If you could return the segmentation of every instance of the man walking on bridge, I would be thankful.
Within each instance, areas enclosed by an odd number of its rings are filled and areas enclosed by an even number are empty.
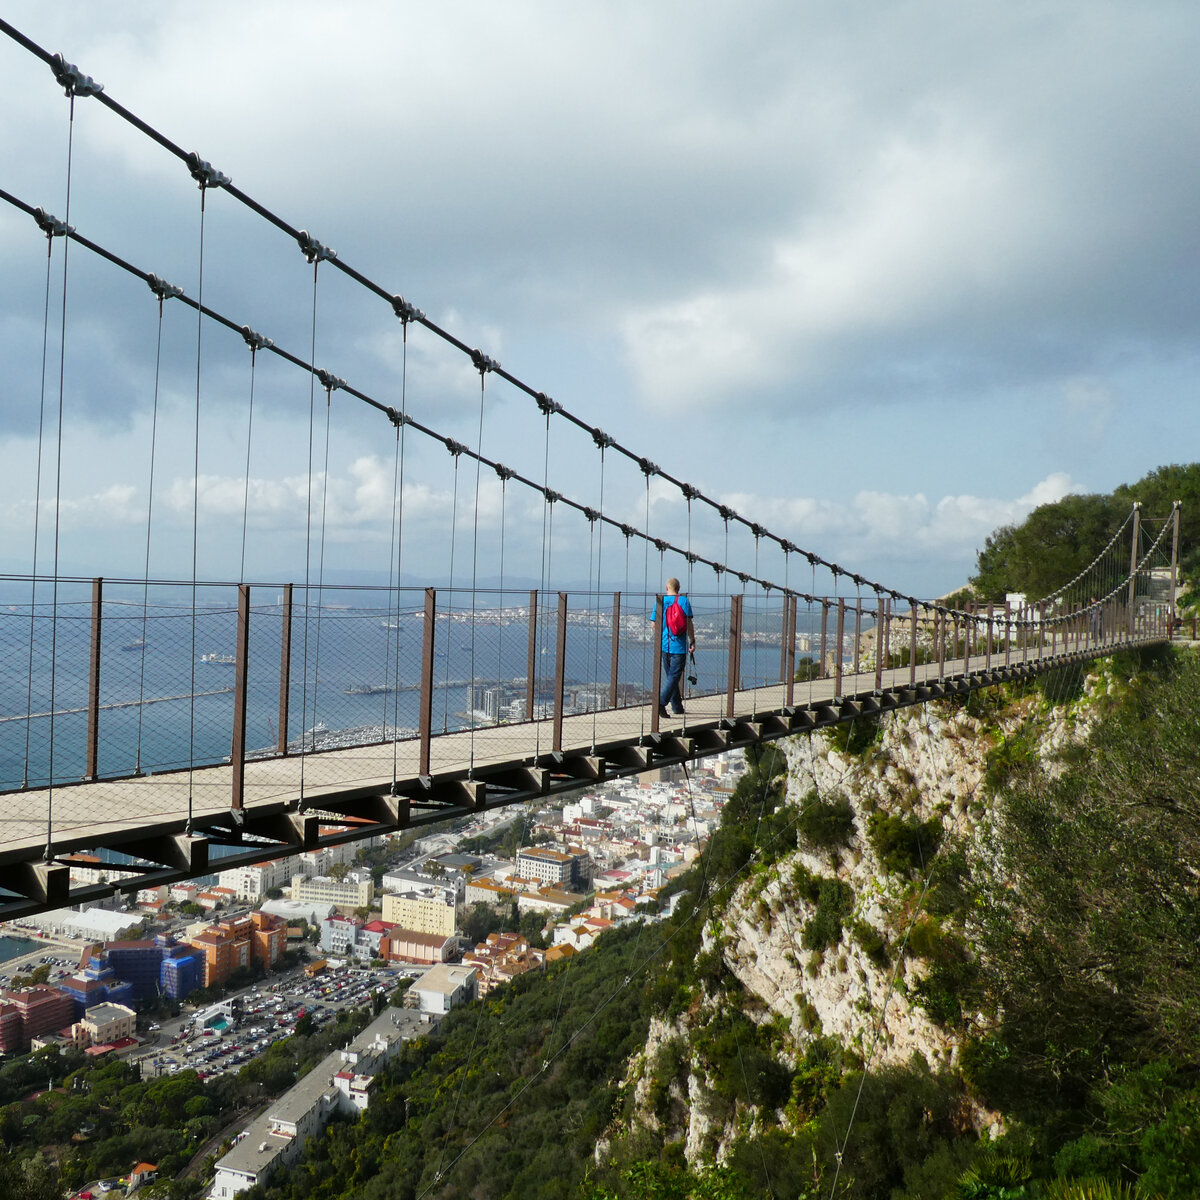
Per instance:
[[[694,652],[696,643],[693,621],[693,611],[687,596],[680,594],[680,580],[670,577],[666,582],[666,593],[663,602],[662,641],[662,685],[659,700],[659,717],[669,715],[667,707],[670,703],[674,715],[682,715],[684,711],[681,683],[688,651]],[[651,619],[658,620],[657,603]]]

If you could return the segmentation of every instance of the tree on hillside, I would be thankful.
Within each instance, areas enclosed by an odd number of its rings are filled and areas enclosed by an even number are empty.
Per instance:
[[[1126,518],[1134,501],[1140,502],[1143,522],[1152,536],[1158,532],[1176,500],[1182,501],[1180,548],[1182,577],[1193,580],[1200,576],[1200,463],[1161,466],[1134,483],[1121,485],[1109,495],[1069,495],[1057,502],[1037,507],[1022,524],[1003,526],[990,535],[978,556],[978,568],[972,582],[980,599],[1001,600],[1006,592],[1023,592],[1032,599],[1048,594],[1077,576],[1101,551]]]

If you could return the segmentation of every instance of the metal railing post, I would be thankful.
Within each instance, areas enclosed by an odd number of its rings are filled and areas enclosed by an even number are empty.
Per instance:
[[[553,720],[553,736],[552,751],[558,752],[562,751],[562,738],[565,684],[565,663],[568,597],[566,592],[558,592],[558,601]]]
[[[992,663],[994,644],[994,602],[988,601],[987,612],[985,669],[990,671]]]
[[[792,708],[794,701],[794,690],[796,670],[796,648],[798,605],[798,597],[792,594],[787,600],[786,606],[788,615],[786,636],[787,652],[787,658],[785,663],[786,693],[785,703],[787,707]]]
[[[659,712],[661,705],[662,650],[665,617],[665,607],[663,594],[656,594],[654,604],[654,617],[652,625],[653,651],[651,713],[651,733],[659,732]]]
[[[910,687],[916,683],[917,656],[918,605],[914,597],[909,597],[911,619],[910,632],[910,653],[909,676]]]
[[[855,616],[854,648],[853,652],[852,673],[856,677],[860,674],[861,660],[861,640],[862,610],[861,603],[856,600],[854,612]]]
[[[882,691],[882,679],[885,659],[887,654],[885,602],[883,598],[879,597],[877,603],[876,654],[875,685],[876,691]]]
[[[293,606],[293,583],[288,583],[284,585],[281,637],[281,657],[278,714],[278,753],[285,756],[288,752],[288,731],[290,700],[291,647]]]
[[[434,666],[435,652],[436,589],[426,587],[425,592],[419,709],[418,721],[419,731],[419,775],[428,776],[431,772],[431,744]]]
[[[249,625],[250,617],[250,585],[243,583],[238,585],[237,620],[234,691],[234,711],[231,749],[232,785],[231,808],[240,811],[244,805],[246,735]]]
[[[829,602],[822,598],[821,607],[820,664],[818,678],[827,678],[827,630],[829,610]]]
[[[100,695],[100,675],[102,624],[103,579],[98,577],[92,580],[89,668],[89,681],[86,740],[86,780],[95,781],[98,777],[98,726]]]
[[[526,713],[526,720],[535,720],[536,672],[538,663],[537,654],[537,625],[538,591],[532,588],[529,593],[529,630],[527,660]]]
[[[1012,617],[1011,602],[1006,599],[1004,607],[1004,632],[1005,656],[1004,660],[1006,669],[1011,665],[1011,656],[1013,635],[1012,632]]]
[[[963,674],[969,674],[972,648],[972,639],[974,635],[974,602],[968,604],[967,608],[964,613],[964,641]]]
[[[730,596],[730,613],[726,715],[730,720],[735,716],[735,694],[740,683],[740,646],[743,596],[739,594]]]
[[[1140,543],[1140,502],[1135,502],[1133,506],[1130,575],[1128,597],[1128,607],[1126,627],[1128,636],[1132,638],[1134,631],[1138,554]]]
[[[610,686],[610,707],[615,709],[618,705],[618,685],[620,629],[621,594],[618,590],[613,593]]]
[[[844,629],[845,619],[845,603],[844,598],[839,597],[837,603],[836,640],[834,677],[835,685],[835,699],[840,701],[842,697]]]
[[[1177,594],[1181,507],[1181,502],[1177,500],[1173,503],[1172,516],[1173,529],[1172,534],[1171,569],[1169,599],[1167,617],[1169,623],[1168,630],[1168,639],[1173,635]]]

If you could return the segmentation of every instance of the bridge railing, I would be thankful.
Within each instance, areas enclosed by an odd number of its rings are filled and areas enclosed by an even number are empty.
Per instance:
[[[644,733],[657,731],[655,595],[634,591],[539,591],[214,584],[8,578],[0,607],[0,792],[278,757],[313,756],[311,780],[320,782],[319,752],[335,748],[379,746],[377,774],[386,775],[398,742],[419,739],[426,772],[432,740],[444,732],[511,729],[513,758],[550,750],[563,717],[639,708]],[[806,597],[766,592],[691,593],[698,647],[686,670],[688,695],[727,697],[729,718],[757,710],[759,690],[772,689],[770,703],[804,704],[818,681],[832,680],[834,694],[883,684],[884,672],[904,668],[940,677],[1009,665],[1013,657],[1050,656],[1169,634],[1169,607],[1147,578],[1077,611],[992,604],[961,612],[923,601],[901,604],[876,596]],[[241,772],[235,769],[233,804],[238,805]]]

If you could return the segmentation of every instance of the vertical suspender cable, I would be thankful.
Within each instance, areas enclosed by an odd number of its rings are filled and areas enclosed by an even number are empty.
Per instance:
[[[539,594],[543,608],[549,568],[549,548],[552,535],[552,508],[548,478],[550,450],[550,422],[551,408],[546,404],[543,409],[545,419],[543,489],[543,521]],[[537,715],[539,690],[537,684],[538,669],[541,657],[540,653],[534,657],[534,679],[527,681],[528,693],[533,699],[533,711],[526,714],[527,719],[535,722],[535,752],[540,754],[541,722]],[[544,622],[539,622],[538,643],[545,641]],[[538,650],[545,649],[539,644]]]
[[[50,664],[51,670],[50,688],[47,805],[47,839],[44,856],[48,862],[53,856],[53,823],[55,723],[57,674],[56,667],[58,612],[57,608],[59,563],[62,454],[65,382],[65,356],[69,238],[64,237],[60,339],[60,353],[56,444],[54,545],[53,556],[51,642]],[[70,97],[66,191],[66,210],[64,222],[69,224],[73,149],[74,95],[72,90]]]
[[[305,801],[306,752],[309,748],[308,709],[309,679],[309,655],[308,651],[311,604],[311,550],[315,417],[316,376],[310,373],[310,394],[306,493],[305,562],[304,615],[302,625],[302,714],[300,778],[299,785],[299,803],[303,808]],[[313,267],[312,309],[310,347],[310,362],[315,362],[315,350],[317,303],[317,276],[318,264],[314,259]]]
[[[451,448],[454,462],[454,473],[452,497],[452,522],[451,526],[448,601],[446,608],[446,644],[444,653],[445,661],[443,700],[443,733],[448,731],[449,692],[451,655],[450,648],[455,580],[454,573],[457,519],[457,503],[460,457],[459,450]]]
[[[316,729],[318,722],[318,701],[320,682],[320,660],[324,599],[323,595],[327,508],[329,489],[329,461],[332,385],[326,384],[326,418],[324,434],[323,461],[321,484],[321,507],[318,554],[316,625],[313,671],[313,748],[316,748]]]
[[[193,442],[192,542],[190,644],[188,809],[187,832],[191,832],[193,818],[195,753],[196,661],[197,655],[198,543],[199,465],[203,312],[204,245],[207,187],[200,180],[200,212],[197,311],[196,361]]]
[[[396,663],[395,680],[397,685],[393,697],[393,787],[398,778],[399,710],[399,671],[401,647],[401,600],[404,487],[407,414],[406,404],[407,374],[407,330],[409,318],[405,314],[402,318],[402,349],[401,410],[397,427],[398,445],[397,482],[394,489],[399,502],[396,512],[395,552],[396,572],[395,607],[396,638],[395,647]]]
[[[470,661],[468,702],[470,739],[468,778],[473,778],[475,743],[474,693],[476,684],[476,631],[478,542],[482,444],[485,401],[485,368],[479,370],[480,380],[480,400],[476,455],[476,469],[473,526],[471,605],[470,632]]]
[[[47,229],[47,255],[44,293],[43,338],[38,434],[38,450],[35,479],[34,521],[30,600],[27,692],[23,786],[28,787],[31,781],[30,767],[32,720],[28,715],[33,713],[34,652],[36,628],[37,587],[38,583],[37,569],[39,545],[42,467],[43,464],[49,325],[49,312],[52,263],[53,231]],[[64,239],[64,255],[68,239]]]
[[[251,358],[249,401],[247,425],[242,531],[241,538],[241,552],[239,572],[239,582],[245,583],[245,560],[248,524],[248,502],[250,478],[254,400],[256,368],[257,345],[251,343],[249,347]]]
[[[145,661],[148,626],[148,586],[150,575],[153,503],[157,441],[157,421],[160,384],[161,355],[165,292],[158,292],[158,312],[155,378],[153,399],[148,480],[147,510],[144,569],[142,584],[142,614],[139,653],[139,690],[135,774],[142,774],[142,741],[144,718],[145,676]]]

